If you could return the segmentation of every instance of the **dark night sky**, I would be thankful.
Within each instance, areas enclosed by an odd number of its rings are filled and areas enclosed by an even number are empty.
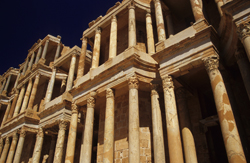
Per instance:
[[[73,48],[74,45],[81,47],[81,41],[80,39],[84,30],[88,29],[88,23],[95,19],[101,15],[105,15],[107,10],[114,5],[118,0],[53,0],[40,0],[42,1],[34,0],[0,0],[0,48],[1,52],[0,65],[0,76],[11,67],[19,68],[18,65],[24,62],[29,50],[38,39],[43,39],[48,34],[55,36],[60,35],[62,38],[62,43]]]

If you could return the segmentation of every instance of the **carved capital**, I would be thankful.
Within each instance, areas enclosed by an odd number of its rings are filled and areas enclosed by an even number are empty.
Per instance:
[[[147,10],[146,17],[151,17],[151,11],[149,10]]]
[[[174,87],[173,83],[172,78],[171,76],[166,76],[166,77],[162,79],[163,87],[165,89],[173,89]]]
[[[82,40],[82,44],[87,44],[88,38],[84,36],[80,39]]]
[[[78,114],[78,109],[77,105],[73,103],[71,106],[72,114]]]
[[[183,87],[181,87],[177,89],[176,92],[176,98],[179,99],[185,99],[186,97],[186,89]]]
[[[151,89],[151,96],[156,95],[158,95],[158,92],[159,84],[152,84]]]
[[[23,137],[23,139],[26,135],[26,131],[23,129],[21,129],[20,133],[20,137]]]
[[[248,23],[243,23],[245,24],[240,24],[237,29],[237,33],[240,40],[243,41],[245,38],[250,36],[250,24]]]
[[[13,136],[13,140],[18,140],[18,136],[16,132]]]
[[[108,88],[106,90],[106,98],[114,98],[114,91],[112,89]]]
[[[98,34],[101,34],[101,28],[99,27],[97,27],[95,31],[97,35]]]
[[[9,137],[7,137],[5,141],[5,144],[10,144]]]
[[[244,58],[248,58],[247,57],[243,48],[238,48],[236,52],[235,53],[235,57],[237,61]]]
[[[46,40],[47,45],[49,42],[49,38],[48,40]]]
[[[68,122],[64,120],[60,120],[59,123],[59,130],[66,130],[67,128]]]
[[[117,19],[115,15],[113,15],[111,19],[111,22],[117,22]]]
[[[39,128],[38,132],[36,136],[38,137],[36,138],[40,137],[44,137],[43,129],[41,128]]]
[[[135,9],[135,4],[134,0],[132,0],[130,4],[128,5],[128,9]]]
[[[130,89],[138,89],[139,85],[139,81],[137,77],[135,76],[131,76],[133,77],[130,77],[128,82],[129,88]]]
[[[207,72],[214,71],[212,70],[218,69],[219,65],[219,56],[212,56],[205,58],[203,61],[206,68]]]
[[[90,96],[87,100],[87,108],[94,108],[95,106],[95,98],[91,96],[91,98]]]

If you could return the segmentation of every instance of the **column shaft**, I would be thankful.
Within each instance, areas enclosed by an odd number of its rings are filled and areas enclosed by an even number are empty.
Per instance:
[[[55,61],[59,56],[60,55],[61,43],[58,43],[56,53],[54,59],[54,63]]]
[[[32,79],[30,79],[28,84],[27,88],[23,102],[20,113],[24,112],[26,109],[30,95],[31,89],[32,89],[32,85],[33,83],[32,84]]]
[[[15,93],[14,99],[13,99],[10,110],[8,116],[7,120],[8,119],[9,119],[13,117],[14,112],[15,108],[19,95],[19,90],[16,90]]]
[[[17,86],[19,79],[21,75],[21,74],[20,70],[17,77],[13,88],[15,89]]]
[[[101,40],[101,28],[97,28],[96,30],[94,43],[94,47],[92,60],[92,64],[91,68],[97,68],[99,65],[100,52]]]
[[[49,45],[49,40],[46,40],[45,44],[42,55],[42,58],[45,59],[47,53],[48,43]]]
[[[86,57],[87,49],[87,38],[85,37],[82,38],[82,43],[81,54],[80,54],[78,67],[77,78],[79,78],[83,76],[84,74],[84,70]]]
[[[7,95],[5,94],[7,93],[10,82],[11,76],[13,75],[9,75],[7,81],[3,92],[2,93],[3,95]]]
[[[41,56],[42,50],[42,46],[40,46],[38,50],[38,52],[35,60],[35,64],[37,64]]]
[[[29,61],[29,59],[27,57],[23,70],[22,75],[25,75],[25,73],[27,69]]]
[[[114,58],[117,54],[117,21],[116,16],[112,16],[111,21],[110,37],[109,53],[109,59]]]
[[[129,24],[128,30],[129,28],[128,45],[129,43],[128,47],[131,47],[136,46],[137,42],[136,37],[136,22],[135,13],[135,9],[134,4],[130,4],[129,9],[128,7],[129,11],[129,21],[128,26]]]
[[[5,163],[7,156],[10,144],[8,136],[5,141],[4,149],[3,150],[2,155],[1,153],[0,163]]]
[[[9,102],[6,109],[4,117],[2,122],[1,127],[3,126],[4,122],[6,122],[7,118],[8,118],[11,106],[11,102]]]
[[[38,132],[36,137],[36,141],[32,157],[32,163],[39,163],[40,161],[41,153],[43,144],[44,134],[42,129],[40,128]]]
[[[155,10],[156,21],[158,36],[158,42],[160,42],[166,39],[165,28],[163,16],[161,4],[160,0],[154,0]]]
[[[203,14],[202,7],[202,0],[190,0],[191,5],[194,17],[196,22],[200,20],[205,19]]]
[[[170,37],[174,35],[174,32],[172,18],[171,13],[168,13],[166,17],[167,21],[165,22],[167,22],[168,36]]]
[[[46,94],[44,104],[48,103],[51,99],[52,97],[54,86],[56,75],[56,68],[53,68],[50,80],[48,85]]]
[[[17,116],[20,110],[24,95],[25,91],[25,85],[23,85],[21,89],[21,91],[18,97],[18,98],[15,108],[13,117]]]
[[[17,134],[15,134],[12,139],[12,141],[9,152],[6,163],[12,163],[14,155],[16,148],[18,138]]]
[[[33,107],[34,102],[37,90],[37,89],[39,82],[40,78],[40,74],[37,74],[35,78],[35,79],[32,90],[30,97],[29,104],[28,105],[28,109],[32,109]],[[35,109],[34,111],[36,111]]]
[[[26,133],[26,131],[22,129],[20,135],[17,147],[15,154],[13,163],[20,163],[21,156],[24,144]]]
[[[1,156],[3,148],[3,138],[0,138],[0,156]]]
[[[0,93],[2,93],[4,89],[6,83],[6,79],[4,79],[4,81],[1,87]]]
[[[35,56],[35,53],[33,52],[28,66],[28,70],[31,70]]]
[[[52,135],[50,147],[48,159],[47,163],[53,163],[54,154],[55,150],[56,143],[56,139],[55,135]],[[59,163],[62,161],[58,162]]]
[[[73,54],[72,57],[69,71],[68,78],[67,82],[66,91],[68,91],[72,88],[74,77],[75,68],[76,64],[76,54]]]
[[[146,15],[146,25],[147,37],[148,53],[150,54],[154,54],[155,52],[155,44],[154,40],[153,29],[152,22],[151,13],[148,12]]]

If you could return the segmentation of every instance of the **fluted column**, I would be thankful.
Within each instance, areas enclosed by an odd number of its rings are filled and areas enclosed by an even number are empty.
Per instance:
[[[40,46],[38,50],[38,52],[35,60],[35,64],[37,64],[41,56],[42,50],[42,46]]]
[[[130,47],[136,46],[137,42],[136,37],[136,25],[135,10],[134,2],[132,2],[129,6],[128,8],[129,12],[129,21],[128,26],[129,24],[128,28],[129,32],[128,30],[129,33],[128,42],[129,45],[127,46]]]
[[[61,43],[58,43],[56,53],[54,59],[54,63],[55,61],[59,56],[60,55]]]
[[[88,41],[87,37],[83,37],[82,39],[82,43],[81,54],[80,54],[78,67],[77,78],[79,78],[83,76],[84,74],[84,70],[86,57],[87,49],[87,41]]]
[[[178,108],[178,112],[180,120],[180,127],[182,134],[183,145],[184,149],[185,163],[198,163],[196,152],[195,144],[194,139],[192,132],[192,128],[188,110],[187,105],[186,92],[185,88],[181,87],[176,90],[177,104]]]
[[[129,90],[129,163],[140,163],[140,150],[139,125],[139,103],[138,92],[139,82],[137,77],[135,76],[131,77],[130,77],[128,82]]]
[[[0,138],[0,156],[1,156],[3,148],[3,143],[4,145],[3,141],[3,138]],[[1,135],[0,134],[0,136],[1,136]]]
[[[43,143],[44,135],[42,127],[41,129],[40,127],[36,136],[36,141],[32,157],[32,163],[39,163],[40,161],[41,154]]]
[[[27,69],[29,61],[29,59],[27,57],[23,70],[22,75],[24,75]]]
[[[82,159],[81,157],[82,162],[87,163],[91,163],[92,147],[93,132],[94,118],[94,111],[95,103],[94,92],[91,92],[92,95],[87,99],[87,110],[85,124],[84,136],[83,145],[83,152]]]
[[[33,85],[32,80],[33,79],[29,79],[29,81],[25,95],[21,109],[20,113],[24,112],[26,109],[30,95],[30,94],[32,87],[32,83]]]
[[[33,52],[28,66],[28,70],[31,70],[34,60],[35,56],[35,53]]]
[[[78,112],[78,110],[77,105],[74,104],[73,103],[71,108],[72,110],[71,120],[69,130],[67,146],[65,162],[68,163],[72,163],[74,162],[75,148],[76,139],[77,131]]]
[[[60,163],[62,160],[64,148],[65,137],[65,133],[67,128],[68,122],[64,120],[60,120],[59,125],[59,130],[57,140],[55,152],[54,157],[54,161],[52,162],[56,163],[56,162]]]
[[[173,27],[172,16],[171,12],[169,11],[166,16],[167,28],[168,32],[168,36],[171,37],[174,35],[174,31]]]
[[[48,159],[47,163],[52,163],[53,161],[55,149],[56,143],[56,137],[57,136],[53,135],[52,134],[51,139],[50,147]],[[59,161],[58,163],[60,163]]]
[[[225,86],[223,79],[219,70],[218,71],[219,63],[219,57],[217,56],[212,56],[205,59],[204,58],[204,63],[206,67],[207,72],[209,76],[211,84],[215,102],[218,115],[223,138],[228,158],[229,163],[246,163],[246,161],[238,131],[235,121],[231,106]]]
[[[113,163],[113,159],[114,159],[113,155],[114,151],[114,109],[115,105],[114,96],[114,92],[112,89],[108,88],[106,91],[106,106],[105,123],[104,138],[104,142],[103,159],[103,163]]]
[[[66,91],[68,91],[72,88],[74,77],[75,68],[76,64],[76,58],[77,54],[73,54],[72,56],[69,72],[67,82]]]
[[[168,143],[169,155],[170,159],[170,163],[184,163],[183,156],[181,140],[179,128],[178,116],[177,114],[176,103],[175,98],[173,81],[171,76],[168,76],[163,79],[164,100],[165,104],[166,122],[167,129]]]
[[[25,85],[23,85],[21,89],[21,91],[18,97],[18,98],[15,108],[13,117],[17,116],[20,110],[24,95],[25,91]]]
[[[156,21],[158,36],[158,42],[160,42],[166,39],[165,28],[163,16],[161,4],[160,0],[154,0],[155,10]]]
[[[15,133],[12,138],[12,141],[8,155],[6,163],[12,163],[14,155],[15,152],[18,139],[18,137],[17,133]]]
[[[55,81],[56,77],[56,68],[53,68],[51,76],[47,89],[45,99],[44,104],[48,103],[51,99],[52,97],[54,86]]]
[[[45,45],[43,50],[42,57],[41,58],[45,59],[46,57],[48,47],[49,43],[49,40],[46,40]]]
[[[147,12],[146,17],[146,25],[147,37],[148,53],[150,54],[154,54],[155,52],[155,45],[153,31],[152,21],[151,14],[150,12]]]
[[[151,94],[151,101],[152,119],[153,135],[153,139],[154,155],[155,163],[166,163],[165,156],[164,142],[163,135],[162,118],[160,105],[159,102],[158,86],[158,84],[154,84],[152,85]]]
[[[23,129],[21,129],[21,130],[18,142],[17,148],[15,154],[13,163],[20,163],[21,156],[24,144],[26,133],[27,132]]]
[[[7,156],[10,144],[8,136],[5,141],[4,149],[3,150],[2,155],[1,153],[0,163],[5,163]]]
[[[114,58],[117,54],[117,20],[115,15],[113,15],[111,19],[111,25],[110,34],[110,38],[109,53],[109,59]]]
[[[40,74],[37,74],[35,78],[35,79],[32,90],[30,97],[29,104],[28,105],[28,109],[32,109],[33,107],[34,101],[36,96],[38,84],[39,84],[40,76]],[[33,110],[36,111],[38,110]]]
[[[250,23],[246,23],[239,25],[239,26],[237,30],[238,36],[244,46],[246,52],[249,60],[250,62]]]
[[[6,84],[2,93],[3,95],[7,95],[5,94],[7,93],[10,82],[10,80],[12,75],[10,74],[8,77]]]
[[[96,30],[95,34],[94,47],[92,60],[92,64],[91,68],[97,68],[99,65],[100,52],[101,42],[101,28],[98,27]]]
[[[7,119],[8,118],[11,107],[11,102],[9,102],[6,109],[3,120],[1,126],[2,127],[4,123]]]
[[[203,13],[202,9],[203,7],[202,0],[190,0],[191,5],[194,17],[196,22],[200,20],[205,19]]]

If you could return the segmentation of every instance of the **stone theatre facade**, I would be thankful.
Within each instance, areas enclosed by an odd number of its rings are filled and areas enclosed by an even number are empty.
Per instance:
[[[1,124],[0,151],[0,163],[74,163],[175,163],[245,163],[249,161],[250,131],[250,62],[250,0],[124,0],[117,3],[107,11],[106,16],[101,16],[89,23],[89,28],[84,31],[82,37],[82,47],[75,46],[71,48],[63,44],[60,36],[47,35],[44,39],[40,39],[31,47],[25,60],[18,68],[9,68],[0,78],[0,120]],[[86,50],[89,45],[91,50]]]

